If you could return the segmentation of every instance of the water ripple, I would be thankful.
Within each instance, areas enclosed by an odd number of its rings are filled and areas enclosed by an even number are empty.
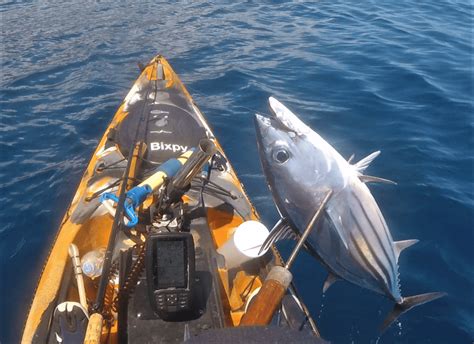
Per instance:
[[[1,42],[0,57],[0,185],[2,189],[0,219],[0,252],[2,259],[2,280],[10,281],[1,294],[10,296],[0,300],[0,306],[16,319],[0,324],[0,342],[17,341],[26,309],[22,300],[32,293],[43,258],[96,143],[138,73],[137,61],[145,62],[158,52],[168,57],[211,124],[267,225],[274,223],[277,215],[260,168],[255,142],[252,117],[255,112],[268,113],[267,97],[274,94],[346,156],[356,153],[358,158],[380,148],[384,153],[370,166],[370,173],[399,181],[398,188],[371,187],[390,225],[394,238],[418,237],[424,241],[402,256],[401,267],[404,293],[446,290],[451,297],[404,315],[402,330],[395,327],[378,339],[377,326],[387,306],[381,298],[344,283],[326,295],[320,324],[323,335],[333,342],[471,342],[474,337],[472,291],[474,284],[472,261],[474,194],[474,112],[472,62],[472,3],[450,0],[433,2],[364,2],[355,4],[343,1],[234,3],[222,5],[202,1],[173,4],[148,2],[4,2],[0,7]],[[296,274],[300,290],[314,315],[318,314],[321,301],[319,290],[325,272],[304,256]]]

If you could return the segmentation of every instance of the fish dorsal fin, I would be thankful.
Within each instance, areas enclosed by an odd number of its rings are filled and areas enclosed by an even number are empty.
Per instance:
[[[393,181],[386,179],[378,177],[366,175],[360,175],[359,178],[362,182],[367,183],[384,183],[388,184],[397,185],[397,183]]]
[[[351,163],[355,156],[355,154],[352,154],[347,161],[349,164]]]
[[[366,157],[362,159],[353,165],[357,172],[361,173],[365,172],[364,171],[370,164],[380,153],[380,151],[377,151],[372,153]]]
[[[437,299],[448,294],[442,292],[434,292],[428,293],[403,298],[402,302],[396,304],[392,310],[388,315],[384,321],[381,327],[381,332],[383,332],[402,314],[406,312],[412,308]]]
[[[329,272],[327,277],[324,283],[323,288],[323,293],[327,293],[325,292],[336,282],[342,279],[340,278],[333,273],[331,272]]]
[[[417,239],[409,239],[411,240],[406,240],[398,241],[394,242],[394,249],[397,261],[399,257],[401,252],[405,249],[419,242],[419,240]]]

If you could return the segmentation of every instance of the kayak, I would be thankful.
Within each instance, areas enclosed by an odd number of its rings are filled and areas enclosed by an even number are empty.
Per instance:
[[[292,284],[269,322],[264,327],[241,326],[252,299],[257,295],[272,267],[284,264],[275,247],[263,253],[259,250],[268,231],[261,222],[234,170],[202,114],[184,86],[165,58],[159,55],[144,66],[140,65],[141,73],[115,114],[92,156],[70,205],[59,227],[33,296],[22,334],[22,343],[130,343],[236,341],[241,342],[285,340],[289,342],[318,340],[318,333],[315,324]]]

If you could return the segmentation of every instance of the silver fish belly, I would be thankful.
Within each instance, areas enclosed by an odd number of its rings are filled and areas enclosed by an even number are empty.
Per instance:
[[[393,241],[384,219],[375,201],[365,185],[358,180],[350,180],[347,186],[333,195],[326,209],[327,218],[311,237],[310,242],[330,268],[334,274],[355,284],[385,295],[396,302],[401,302],[398,275],[398,267],[393,246]],[[337,246],[337,251],[333,251],[333,246]]]

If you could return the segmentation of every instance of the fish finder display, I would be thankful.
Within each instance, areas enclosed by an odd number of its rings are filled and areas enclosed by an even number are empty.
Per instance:
[[[193,303],[193,299],[195,284],[195,253],[193,237],[189,232],[166,232],[162,233],[154,233],[149,236],[146,244],[145,261],[148,295],[150,303],[156,315],[163,319],[172,319],[178,317],[191,311]]]
[[[176,288],[187,288],[187,265],[185,241],[181,240],[160,240],[156,242],[156,267],[157,285],[158,289],[164,289],[173,287]]]

